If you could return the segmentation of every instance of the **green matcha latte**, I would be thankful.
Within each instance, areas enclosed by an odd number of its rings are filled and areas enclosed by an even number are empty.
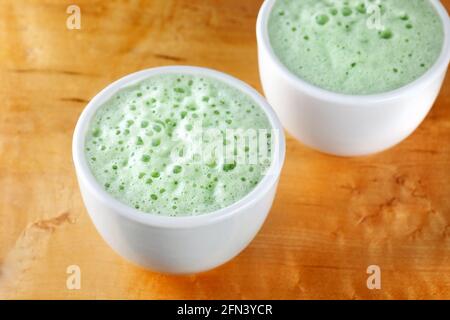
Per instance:
[[[171,216],[186,216],[208,213],[228,206],[240,200],[255,188],[271,165],[272,129],[265,112],[248,95],[216,79],[184,74],[165,74],[151,77],[119,92],[99,108],[90,125],[85,144],[85,154],[92,173],[104,190],[120,201],[143,212]],[[254,161],[253,153],[263,150],[266,156]],[[205,150],[217,150],[218,145],[227,151],[201,153]],[[237,136],[236,132],[250,133]],[[261,148],[261,142],[266,144]]]
[[[306,81],[321,88],[340,93],[358,95],[375,94],[395,90],[412,82],[424,74],[436,61],[442,51],[444,36],[442,22],[428,0],[277,0],[273,8],[269,21],[269,37],[274,52],[281,62],[294,74]]]

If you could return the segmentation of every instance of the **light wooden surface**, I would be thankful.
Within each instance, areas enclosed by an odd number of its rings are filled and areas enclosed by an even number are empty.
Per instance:
[[[433,110],[421,127],[406,141],[390,151],[366,158],[344,159],[318,154],[288,137],[286,163],[275,203],[267,222],[253,243],[233,261],[213,271],[195,276],[175,277],[148,272],[128,263],[114,253],[100,238],[89,219],[81,200],[71,159],[71,137],[77,118],[86,104],[100,89],[121,76],[144,68],[174,64],[202,65],[229,73],[260,89],[256,56],[255,19],[262,0],[157,0],[116,1],[84,0],[1,0],[0,8],[0,298],[77,298],[162,299],[212,298],[297,299],[320,298],[450,298],[450,80],[449,76]],[[382,267],[382,290],[371,291],[366,288],[366,267],[373,263]],[[66,30],[66,7],[74,2],[82,9],[82,30]],[[82,273],[82,290],[69,291],[66,287],[66,268],[70,265],[79,265]],[[444,0],[444,4],[450,9],[450,0]]]

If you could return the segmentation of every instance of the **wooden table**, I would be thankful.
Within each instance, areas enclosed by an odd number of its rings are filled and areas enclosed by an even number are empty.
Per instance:
[[[77,118],[89,100],[101,89],[114,80],[134,71],[157,66],[177,64],[206,66],[229,73],[260,89],[256,56],[255,19],[262,0],[155,0],[151,1],[49,0],[2,0],[0,6],[0,295],[4,298],[50,299],[83,298],[155,299],[236,298],[254,299],[367,298],[450,298],[450,80],[448,76],[437,103],[421,127],[405,142],[391,150],[371,157],[347,159],[328,156],[311,150],[289,137],[287,143],[287,159],[276,200],[266,224],[251,245],[233,261],[211,272],[191,276],[177,277],[148,272],[125,261],[109,248],[95,230],[82,203],[71,159],[71,138]],[[66,7],[74,2],[81,7],[81,30],[66,29]],[[380,265],[382,272],[382,290],[369,290],[366,285],[368,265]],[[81,267],[81,290],[67,290],[67,269],[71,264]],[[442,0],[445,5],[450,9],[450,0]]]

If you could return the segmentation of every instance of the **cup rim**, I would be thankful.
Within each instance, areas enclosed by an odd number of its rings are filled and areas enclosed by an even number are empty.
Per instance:
[[[125,218],[153,227],[182,229],[196,227],[216,223],[236,214],[242,210],[260,200],[278,180],[284,163],[286,148],[283,128],[275,112],[262,95],[249,85],[242,81],[232,76],[212,69],[192,66],[166,66],[142,70],[125,76],[110,84],[96,95],[88,104],[82,112],[79,118],[73,135],[72,150],[73,159],[78,179],[82,180],[88,191],[104,205],[112,209]],[[278,139],[275,139],[275,150],[272,163],[264,177],[250,193],[231,205],[212,212],[194,216],[172,217],[147,213],[131,207],[115,198],[104,190],[95,178],[90,169],[85,156],[84,149],[87,131],[92,118],[100,106],[119,91],[145,79],[159,74],[180,74],[199,75],[219,80],[244,93],[259,105],[266,115],[273,129],[278,130]]]
[[[445,8],[439,0],[428,0],[435,10],[441,21],[444,34],[443,46],[439,56],[433,65],[422,75],[413,81],[399,88],[385,92],[365,95],[355,95],[340,93],[325,89],[310,83],[291,72],[279,59],[274,52],[270,42],[268,31],[268,23],[270,14],[274,5],[277,0],[265,0],[258,14],[256,30],[259,49],[265,50],[286,79],[293,85],[302,90],[307,90],[309,94],[323,100],[346,105],[360,104],[363,108],[379,102],[396,99],[403,95],[406,91],[414,91],[425,84],[433,81],[436,77],[441,75],[447,69],[450,59],[450,22],[448,14]]]

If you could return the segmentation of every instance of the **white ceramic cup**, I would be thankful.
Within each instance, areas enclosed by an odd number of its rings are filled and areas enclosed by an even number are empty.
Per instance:
[[[165,273],[185,274],[202,272],[218,266],[230,260],[242,251],[256,235],[264,222],[273,202],[285,156],[285,143],[283,129],[275,113],[262,96],[245,83],[225,74],[205,68],[177,66],[149,69],[126,76],[110,85],[93,98],[80,116],[73,138],[73,159],[83,200],[90,216],[98,231],[104,239],[118,254],[131,261],[146,268]],[[143,213],[118,201],[106,192],[96,180],[91,172],[85,157],[84,148],[87,131],[92,118],[99,107],[120,90],[147,78],[159,74],[188,74],[204,76],[219,80],[243,92],[255,101],[265,112],[273,128],[278,135],[274,142],[272,164],[267,173],[253,191],[243,198],[230,206],[205,215],[185,217],[168,217]]]
[[[450,59],[450,23],[446,10],[438,0],[429,0],[441,19],[444,29],[444,43],[442,51],[436,63],[422,76],[415,81],[399,89],[381,94],[367,95],[348,95],[336,93],[315,86],[303,80],[292,73],[282,64],[272,49],[268,33],[268,20],[276,0],[266,0],[260,10],[257,23],[257,35],[260,77],[266,97],[277,113],[285,128],[296,138],[306,145],[323,152],[341,156],[358,156],[380,152],[397,144],[406,138],[417,128],[427,115],[435,101],[442,85]]]

